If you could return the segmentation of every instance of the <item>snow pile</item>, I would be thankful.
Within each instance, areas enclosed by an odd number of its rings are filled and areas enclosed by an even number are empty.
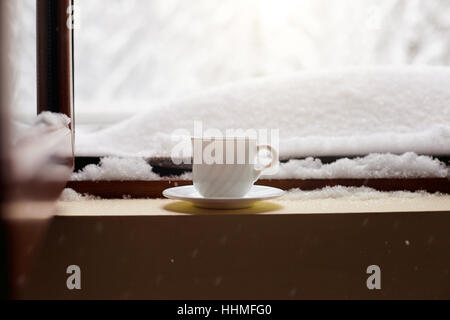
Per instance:
[[[122,181],[129,180],[159,180],[160,176],[152,172],[152,167],[142,158],[125,158],[107,157],[101,159],[99,165],[92,164],[84,167],[82,171],[73,174],[70,180],[77,181],[87,180],[100,181],[118,180]]]
[[[85,167],[79,172],[72,173],[71,181],[123,181],[138,180],[142,181],[147,180],[170,180],[170,177],[161,177],[152,171],[152,167],[148,164],[144,158],[134,157],[129,158],[111,157],[106,157],[101,159],[100,163],[98,165],[92,164]],[[183,175],[176,178],[178,179],[186,180],[191,178],[190,174],[185,174]]]
[[[55,113],[47,111],[43,112],[41,112],[36,118],[34,121],[34,125],[37,126],[41,126],[62,127],[68,127],[71,121],[71,120],[67,115],[59,113]]]
[[[15,146],[17,142],[25,138],[30,135],[36,134],[36,131],[31,129],[57,128],[68,127],[71,121],[71,119],[64,114],[50,112],[46,111],[41,113],[37,116],[31,117],[27,119],[21,119],[21,121],[14,119],[11,121],[10,128],[11,128],[10,135],[10,143]]]
[[[319,159],[309,158],[302,160],[291,160],[286,163],[281,164],[278,171],[275,175],[267,176],[264,178],[277,179],[325,179],[348,178],[415,178],[446,177],[450,176],[450,172],[446,165],[436,159],[426,156],[420,156],[414,153],[406,153],[402,155],[384,154],[371,154],[365,157],[352,159],[344,158],[328,164],[323,164]]]
[[[59,201],[70,202],[88,200],[93,200],[98,199],[100,198],[91,195],[85,194],[81,194],[70,188],[65,188],[61,194]]]
[[[281,158],[340,155],[355,155],[390,152],[398,154],[411,151],[421,154],[450,154],[450,75],[450,68],[440,67],[425,67],[421,68],[364,68],[300,73],[288,76],[240,82],[212,90],[171,103],[163,104],[153,110],[141,113],[116,125],[97,132],[76,135],[76,155],[142,156],[146,157],[165,156],[170,157],[172,149],[183,140],[193,134],[194,120],[202,120],[204,132],[212,128],[219,129],[224,134],[227,129],[279,129],[279,149]],[[190,154],[190,143],[186,143],[186,154]]]
[[[450,170],[438,160],[426,156],[422,156],[412,153],[407,153],[402,155],[384,154],[371,154],[365,157],[352,159],[344,158],[329,164],[322,164],[319,159],[309,158],[302,160],[292,160],[280,164],[277,172],[273,175],[261,177],[267,179],[325,179],[348,178],[411,178],[450,177]],[[132,180],[168,180],[172,179],[191,180],[192,176],[190,172],[176,177],[161,177],[152,171],[152,167],[148,164],[144,158],[127,158],[108,157],[102,158],[99,165],[88,165],[81,171],[73,174],[71,180],[76,181],[89,180],[93,181]]]
[[[352,187],[337,186],[333,187],[326,187],[320,190],[306,191],[298,189],[291,189],[280,199],[283,200],[296,201],[301,200],[306,201],[304,200],[344,199],[350,201],[356,201],[379,200],[391,198],[416,199],[419,197],[431,197],[440,195],[438,194],[431,194],[423,191],[413,192],[404,191],[386,192],[378,191],[374,189],[366,187]]]
[[[438,193],[433,194],[422,191],[413,192],[405,191],[384,192],[366,187],[352,187],[336,186],[334,187],[326,187],[322,189],[310,191],[305,191],[298,189],[292,189],[287,191],[279,200],[284,201],[303,201],[314,200],[337,199],[344,199],[347,201],[362,201],[379,200],[396,198],[407,199],[428,198],[442,195]],[[63,189],[63,191],[58,201],[69,202],[92,200],[100,200],[102,198],[87,194],[81,194],[70,188]],[[128,199],[125,196],[124,199]]]

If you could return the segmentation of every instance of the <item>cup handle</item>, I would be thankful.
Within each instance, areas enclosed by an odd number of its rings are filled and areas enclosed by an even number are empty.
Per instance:
[[[269,168],[275,165],[278,161],[278,153],[274,148],[269,145],[258,145],[257,148],[256,153],[257,156],[261,150],[268,150],[271,154],[271,162],[265,166],[263,168],[259,169],[254,168],[255,176],[255,181],[257,180],[264,170]]]

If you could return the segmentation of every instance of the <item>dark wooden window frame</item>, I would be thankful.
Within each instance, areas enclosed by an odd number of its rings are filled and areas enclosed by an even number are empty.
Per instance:
[[[72,119],[73,125],[74,86],[73,82],[74,78],[73,67],[73,43],[74,35],[73,28],[69,28],[67,24],[69,17],[67,11],[70,6],[73,6],[73,0],[36,0],[37,51],[37,109],[38,113],[45,111],[64,113]]]
[[[7,269],[0,280],[0,295],[8,297],[18,297],[22,295],[23,285],[20,285],[21,279],[27,274],[41,242],[54,214],[55,204],[73,170],[73,132],[71,128],[58,126],[32,127],[12,147],[8,139],[10,120],[10,112],[14,107],[11,97],[10,61],[8,57],[11,29],[8,1],[0,1],[0,48],[0,102],[1,106],[0,117],[0,157],[1,163],[0,182],[2,193],[0,206],[0,237],[6,240],[1,244],[0,253],[4,259],[2,250],[6,250],[7,266],[4,268],[2,259],[1,269]],[[37,56],[37,113],[48,111],[63,113],[73,120],[72,31],[66,27],[67,16],[66,11],[72,0],[36,0]]]
[[[87,193],[105,198],[119,198],[125,195],[137,198],[160,198],[164,189],[172,186],[192,184],[192,181],[178,180],[176,175],[191,170],[190,167],[180,166],[175,166],[169,158],[156,158],[147,160],[157,174],[167,177],[165,180],[157,181],[68,181],[67,186],[81,193]],[[261,184],[286,189],[299,188],[305,190],[310,190],[339,185],[346,186],[364,186],[383,191],[405,190],[410,191],[423,190],[429,192],[435,192],[450,193],[450,178],[381,178],[359,179],[337,178],[335,179],[262,179],[257,182]],[[68,80],[73,66],[73,60],[68,59],[68,52],[62,51],[62,57],[58,61],[58,70],[54,77],[49,74],[55,70],[45,65],[45,57],[41,56],[39,68],[48,70],[43,78],[53,80],[57,77],[62,77]],[[80,170],[88,164],[97,164],[101,158],[93,154],[91,157],[74,157],[74,171]],[[57,97],[63,102],[61,111],[74,117],[73,109],[73,99],[69,99],[67,94],[63,94]],[[329,157],[320,157],[323,163],[328,163],[344,157],[331,156]],[[450,164],[450,155],[441,155],[435,157],[448,165]],[[62,10],[54,11],[58,14],[59,20],[67,19],[67,13]],[[44,97],[51,86],[42,86],[41,90]],[[68,93],[71,89],[63,84],[58,89]],[[68,41],[64,34],[59,34],[58,41]],[[70,100],[72,101],[72,106],[69,106]],[[69,0],[64,1],[68,5]],[[49,3],[53,1],[42,1]],[[76,129],[74,124],[72,130]],[[66,80],[65,84],[70,83]]]
[[[38,112],[47,111],[66,113],[72,120],[72,136],[75,129],[73,84],[74,74],[73,52],[74,38],[73,29],[67,29],[68,14],[66,9],[73,4],[73,0],[37,0],[37,20],[38,38],[37,47],[38,69]],[[301,179],[261,180],[257,183],[286,189],[297,188],[309,190],[338,185],[349,186],[365,186],[385,191],[402,190],[414,191],[423,190],[430,192],[439,192],[450,193],[450,178],[422,178],[384,179]],[[157,198],[162,196],[162,192],[165,188],[176,185],[191,184],[193,181],[177,180],[176,176],[160,181],[100,181],[96,182],[88,181],[68,181],[67,186],[81,193],[87,193],[107,198],[121,197],[125,195],[133,197]],[[191,169],[187,168],[174,166],[169,159],[150,159],[148,163],[152,165],[154,171],[164,176],[175,175]],[[99,162],[99,157],[95,155],[91,157],[74,157],[75,170],[81,170],[85,165]],[[334,161],[340,157],[321,157],[322,162]],[[449,163],[450,156],[440,156],[440,160]]]
[[[37,0],[37,38],[38,112],[47,111],[66,113],[72,120],[72,150],[73,145],[75,125],[74,120],[74,88],[73,84],[74,74],[73,52],[74,40],[73,29],[67,29],[67,22],[69,18],[67,10],[69,6],[73,4],[73,0]],[[438,192],[450,193],[450,178],[406,178],[404,179],[302,179],[260,180],[259,183],[284,189],[297,188],[308,190],[338,185],[349,186],[365,186],[385,191],[400,190]],[[162,196],[162,190],[173,185],[183,185],[192,183],[191,181],[179,180],[174,176],[161,181],[68,181],[67,186],[81,193],[88,193],[107,198],[120,197],[124,195],[135,197],[157,198]],[[150,159],[148,163],[152,165],[154,171],[166,176],[175,175],[191,168],[175,167],[169,159]],[[98,163],[100,158],[95,155],[91,157],[77,157],[73,158],[75,170],[81,170],[86,164]],[[322,162],[332,162],[340,157],[321,157]],[[437,157],[448,164],[450,156]]]

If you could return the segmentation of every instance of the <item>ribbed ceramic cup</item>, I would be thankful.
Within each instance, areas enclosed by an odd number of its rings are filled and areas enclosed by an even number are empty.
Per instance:
[[[193,184],[197,191],[203,196],[209,198],[233,198],[245,196],[264,170],[276,164],[278,160],[278,152],[269,145],[257,145],[256,139],[236,137],[237,138],[192,138],[193,154]],[[261,168],[255,167],[258,152],[265,149],[271,153],[271,162],[267,165]]]

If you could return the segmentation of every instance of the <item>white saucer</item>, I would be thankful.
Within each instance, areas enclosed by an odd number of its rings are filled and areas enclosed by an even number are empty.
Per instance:
[[[234,198],[206,198],[200,195],[192,184],[188,186],[185,186],[170,188],[163,191],[164,196],[170,199],[187,201],[192,203],[196,206],[204,208],[225,209],[234,209],[247,208],[253,205],[257,201],[273,199],[283,195],[284,191],[280,189],[271,187],[255,185],[251,189],[244,197]]]

